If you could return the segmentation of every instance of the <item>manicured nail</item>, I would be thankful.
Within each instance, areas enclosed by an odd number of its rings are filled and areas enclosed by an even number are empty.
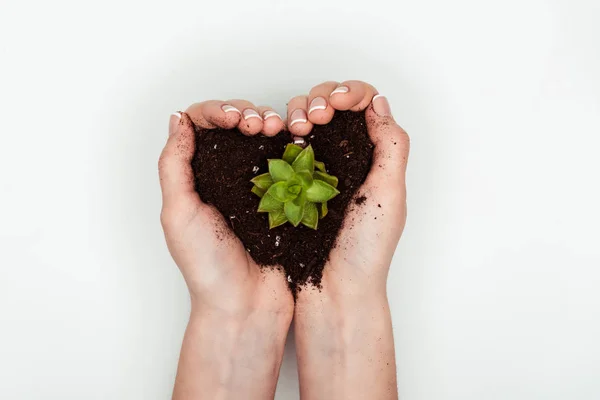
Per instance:
[[[178,126],[181,119],[181,113],[177,112],[172,114],[171,114],[169,122],[169,136],[173,135],[176,131]]]
[[[243,111],[243,115],[245,120],[247,120],[253,118],[257,118],[260,120],[262,120],[261,116],[258,113],[258,112],[253,109],[248,108]]]
[[[295,109],[291,114],[290,118],[291,120],[290,127],[297,123],[306,123],[307,121],[307,116],[305,110],[301,109]]]
[[[241,115],[241,112],[236,108],[228,104],[225,104],[221,106],[222,110],[226,113],[233,112],[235,112]]]
[[[335,94],[342,93],[347,93],[349,90],[350,89],[346,86],[339,86],[329,95],[332,96]]]
[[[388,101],[386,97],[382,95],[377,95],[372,99],[373,108],[376,114],[382,117],[385,117],[392,116],[391,109]]]
[[[304,138],[299,136],[294,136],[293,139],[293,143],[295,144],[303,147],[306,143]]]
[[[282,117],[277,113],[273,111],[265,111],[263,114],[263,119],[265,120],[272,117],[276,117],[282,120]]]
[[[325,110],[327,107],[327,102],[325,98],[321,97],[316,97],[311,101],[309,110],[308,114],[309,114],[316,110]]]

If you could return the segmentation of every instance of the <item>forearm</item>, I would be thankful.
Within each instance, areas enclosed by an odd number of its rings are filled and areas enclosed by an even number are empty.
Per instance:
[[[283,354],[290,316],[274,313],[254,312],[244,317],[224,315],[222,311],[193,310],[183,341],[173,396],[173,400],[224,399],[264,399],[273,398]]]
[[[355,399],[397,399],[396,369],[393,337],[390,313],[385,291],[346,298],[329,292],[326,287],[321,292],[307,291],[301,294],[297,304],[295,318],[295,332],[300,381],[301,395],[303,400],[338,399],[350,400]]]

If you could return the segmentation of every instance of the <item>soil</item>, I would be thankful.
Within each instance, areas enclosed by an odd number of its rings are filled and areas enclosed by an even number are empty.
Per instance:
[[[331,250],[334,246],[348,206],[353,201],[360,206],[365,200],[364,195],[353,200],[356,192],[365,180],[371,167],[374,146],[368,136],[364,112],[337,111],[331,123],[321,126],[315,125],[310,135],[304,139],[314,147],[316,159],[325,163],[329,173],[338,177],[340,194],[328,203],[329,214],[320,220],[317,231],[301,225],[295,228],[289,223],[270,230],[266,213],[256,213],[260,198],[249,191],[253,185],[250,181],[254,176],[267,172],[267,158],[281,158],[286,145],[292,141],[289,132],[283,132],[274,137],[257,136],[248,137],[235,130],[214,129],[210,130],[196,128],[196,153],[192,161],[197,191],[204,202],[214,205],[224,216],[230,227],[241,240],[249,253],[258,265],[283,268],[294,297],[304,284],[313,284],[319,288],[324,267]]]

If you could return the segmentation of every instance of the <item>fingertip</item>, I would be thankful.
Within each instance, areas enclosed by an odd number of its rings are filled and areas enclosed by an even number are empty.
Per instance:
[[[348,86],[344,85],[340,85],[331,92],[330,97],[334,97],[335,95],[348,93],[350,89],[349,88]]]
[[[233,100],[228,100],[227,104],[237,110],[238,110],[240,118],[239,118],[237,126],[238,130],[245,135],[250,136],[255,135],[261,131],[263,127],[263,121],[261,116],[256,109],[256,107],[250,102],[246,100],[241,100],[235,99]],[[236,113],[232,109],[231,113]]]
[[[279,114],[272,110],[268,110],[263,113],[263,131],[262,131],[265,136],[274,136],[278,134],[284,127],[284,122],[282,118]]]
[[[263,120],[256,110],[251,108],[247,108],[242,111],[242,117],[238,124],[238,130],[244,134],[249,136],[253,136],[259,133],[263,128]]]
[[[330,101],[333,107],[337,110],[343,110],[362,111],[369,105],[373,96],[376,92],[375,88],[367,83],[362,81],[350,80],[341,83],[332,93],[330,97]]]
[[[321,125],[329,123],[332,119],[335,112],[334,108],[330,105],[326,98],[322,96],[319,96],[312,99],[309,105],[308,115],[308,119],[311,123]]]
[[[236,107],[227,103],[223,103],[225,104],[220,105],[219,109],[210,110],[211,112],[207,117],[208,120],[216,126],[223,129],[232,129],[239,125],[242,120],[242,112]]]
[[[190,116],[186,113],[180,113],[181,117],[178,120],[175,131],[171,134],[159,158],[158,167],[160,181],[164,197],[169,195],[183,192],[193,190],[192,175],[190,162],[194,156],[195,150],[195,126]],[[172,118],[176,118],[175,114]]]
[[[299,108],[292,111],[290,115],[288,128],[292,134],[300,136],[304,136],[308,134],[312,129],[312,124],[309,120],[306,111],[303,109]]]
[[[376,146],[380,147],[384,147],[395,154],[407,154],[410,146],[410,140],[408,135],[404,129],[396,122],[392,115],[387,99],[383,96],[378,96],[370,106],[366,109],[365,114],[368,132],[371,139]]]
[[[168,131],[168,136],[172,136],[176,131],[180,122],[181,118],[181,113],[179,112],[175,112],[170,115]]]

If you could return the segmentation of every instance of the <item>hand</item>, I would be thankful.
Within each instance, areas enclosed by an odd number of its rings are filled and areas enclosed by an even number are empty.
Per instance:
[[[209,129],[218,127],[229,129],[236,127],[247,136],[261,132],[272,137],[284,127],[281,119],[269,112],[267,120],[262,117],[272,109],[266,107],[256,108],[250,103],[242,100],[232,100],[227,102],[211,101],[192,105],[185,113],[171,116],[168,141],[159,159],[159,172],[163,198],[161,221],[168,247],[186,282],[191,296],[192,310],[182,349],[173,399],[202,398],[273,398],[286,337],[293,314],[293,299],[283,275],[269,269],[261,270],[248,254],[240,241],[230,230],[221,214],[213,207],[202,203],[194,188],[194,178],[190,163],[195,151],[194,125]]]
[[[386,281],[391,260],[406,221],[406,200],[405,177],[409,148],[409,139],[406,133],[393,119],[387,99],[377,95],[376,89],[364,82],[349,81],[342,83],[326,82],[313,88],[309,95],[293,98],[288,105],[289,130],[296,135],[307,135],[315,124],[327,124],[337,110],[365,111],[368,133],[375,146],[372,166],[365,182],[355,196],[366,196],[366,201],[359,207],[355,207],[348,212],[337,242],[323,271],[322,290],[302,290],[298,296],[295,313],[296,344],[298,357],[301,393],[305,399],[361,399],[365,398],[388,399],[397,398],[394,349],[390,316],[386,293]]]

